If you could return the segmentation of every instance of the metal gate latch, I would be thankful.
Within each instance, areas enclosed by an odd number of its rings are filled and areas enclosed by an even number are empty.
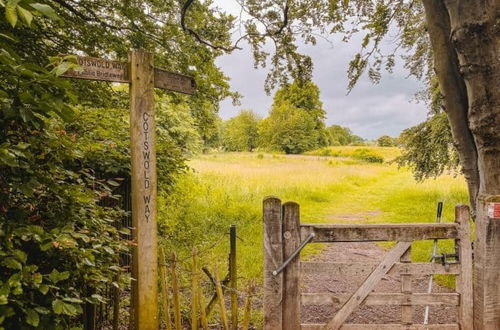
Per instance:
[[[282,272],[287,266],[300,252],[312,239],[316,236],[314,232],[313,232],[308,235],[308,236],[297,248],[288,258],[279,268],[272,272],[272,276],[276,276]]]

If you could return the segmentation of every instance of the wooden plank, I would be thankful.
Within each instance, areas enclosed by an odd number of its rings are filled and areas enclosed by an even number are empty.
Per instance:
[[[411,304],[404,302],[401,307],[401,320],[403,324],[408,325],[413,322],[413,310]],[[403,274],[400,276],[401,280],[401,292],[405,295],[411,295],[412,291],[412,275],[408,274]],[[400,259],[401,263],[406,264],[411,263],[411,245],[406,252],[402,255]]]
[[[131,83],[131,79],[129,63],[125,61],[110,60],[106,59],[86,56],[80,56],[74,55],[81,68],[79,71],[69,70],[60,76],[62,77],[87,80],[116,82],[121,83]],[[162,89],[191,95],[195,93],[196,87],[196,83],[193,77],[171,72],[158,68],[153,68],[154,72],[154,87]]]
[[[157,229],[156,215],[157,211],[157,189],[155,139],[154,79],[153,64],[153,53],[135,50],[130,53],[131,70],[130,99],[131,168],[132,194],[132,209],[133,237],[135,244],[133,249],[132,274],[133,280],[132,291],[135,329],[148,330],[158,329],[158,314]]]
[[[264,330],[269,330],[282,329],[282,297],[283,289],[282,285],[283,277],[282,273],[275,276],[271,273],[278,268],[283,262],[282,233],[282,208],[280,199],[276,197],[266,197],[263,202],[263,235],[264,263],[264,295],[263,299],[264,323]]]
[[[345,324],[339,329],[344,330],[428,330],[459,330],[459,324],[431,324],[427,325],[419,324],[410,325],[392,324]],[[301,324],[301,330],[321,330],[325,329],[326,324]]]
[[[127,62],[84,56],[76,56],[77,63],[81,66],[81,71],[70,70],[61,75],[63,77],[99,81],[105,81],[126,83],[130,83],[129,72],[129,66]]]
[[[403,304],[411,306],[424,305],[443,305],[458,306],[460,302],[460,295],[456,293],[431,293],[433,294],[421,293],[406,294],[400,293],[370,293],[361,305],[375,306],[380,305],[403,305]],[[313,293],[303,293],[301,296],[301,303],[304,305],[328,305],[345,303],[352,296],[348,294]]]
[[[341,224],[301,224],[301,239],[304,240],[312,231],[316,235],[313,242],[344,242],[367,241],[407,241],[436,239],[457,238],[458,234],[456,223],[430,224],[432,223],[421,223],[419,224],[367,224],[363,225]]]
[[[458,313],[459,323],[462,330],[472,330],[474,321],[473,316],[473,289],[472,285],[473,281],[473,269],[470,222],[470,216],[469,207],[465,205],[458,205],[455,209],[455,220],[459,227],[458,226],[459,239],[457,239],[455,243],[458,249],[460,265],[462,270],[460,275],[456,277],[456,283],[457,291],[460,295],[460,305],[458,309]]]
[[[384,257],[380,264],[376,268],[336,314],[332,320],[327,324],[327,328],[335,330],[339,329],[349,316],[363,301],[372,291],[376,285],[389,270],[407,250],[412,244],[408,242],[398,242]]]
[[[155,68],[154,73],[155,87],[166,90],[178,92],[191,95],[195,92],[196,88],[196,84],[194,78],[184,75],[166,71],[166,70]]]
[[[295,330],[300,328],[300,257],[298,254],[287,266],[283,273],[283,300],[282,304],[283,308],[283,318],[282,329],[287,330]],[[283,205],[283,259],[286,260],[296,249],[300,244],[300,209],[299,204],[292,202],[288,202]]]
[[[356,263],[338,262],[334,263],[326,262],[301,262],[301,272],[304,274],[327,275],[338,276],[368,276],[375,268],[379,264],[375,263]],[[458,264],[451,264],[446,267],[441,264],[431,263],[396,263],[388,273],[388,275],[395,276],[403,274],[408,274],[415,275],[416,277],[434,274],[440,274],[455,275],[460,273],[461,266]]]

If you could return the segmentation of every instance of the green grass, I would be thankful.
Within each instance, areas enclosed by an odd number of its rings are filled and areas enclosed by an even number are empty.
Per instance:
[[[195,170],[179,178],[173,195],[160,198],[159,218],[164,234],[161,239],[167,249],[176,251],[182,259],[187,259],[185,267],[189,268],[189,253],[194,245],[201,249],[202,263],[213,267],[215,262],[225,263],[228,249],[228,226],[236,223],[238,232],[238,267],[242,285],[249,279],[262,279],[262,239],[261,206],[264,196],[274,195],[280,197],[283,202],[292,200],[301,204],[301,222],[324,223],[392,223],[435,222],[436,202],[443,201],[445,205],[442,221],[453,221],[453,208],[455,204],[467,202],[466,186],[462,177],[444,176],[418,184],[407,169],[398,169],[396,165],[389,163],[370,163],[348,156],[361,147],[333,147],[332,151],[339,151],[343,156],[329,157],[310,155],[291,155],[256,153],[222,153],[203,155],[191,161],[190,166]],[[433,242],[414,242],[412,249],[412,260],[417,261],[429,261]],[[385,160],[392,159],[398,155],[399,150],[395,148],[364,147],[382,156]],[[321,245],[311,245],[305,253],[311,255],[321,249]],[[440,242],[440,249],[450,251],[452,242]],[[449,279],[441,279],[442,283],[450,284]]]

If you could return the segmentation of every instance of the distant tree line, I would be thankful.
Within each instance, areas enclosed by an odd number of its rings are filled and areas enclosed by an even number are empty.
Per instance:
[[[257,148],[264,150],[283,152],[290,154],[296,154],[328,146],[355,145],[362,145],[366,142],[360,137],[353,134],[349,128],[335,125],[326,128],[324,120],[326,113],[320,100],[319,88],[312,82],[296,82],[280,88],[275,95],[269,116],[263,119],[251,110],[243,110],[236,116],[226,121],[221,123],[220,136],[218,146],[227,151],[252,151]]]
[[[318,87],[312,82],[296,82],[283,87],[276,92],[269,115],[264,119],[251,110],[243,110],[236,116],[226,121],[220,123],[219,138],[211,147],[219,147],[226,151],[246,151],[250,152],[258,148],[262,150],[283,152],[289,154],[297,154],[312,150],[329,146],[363,145],[372,144],[383,147],[394,147],[399,146],[399,138],[384,135],[373,141],[368,141],[352,133],[349,128],[338,125],[332,125],[326,128],[324,120],[326,113],[323,108]]]

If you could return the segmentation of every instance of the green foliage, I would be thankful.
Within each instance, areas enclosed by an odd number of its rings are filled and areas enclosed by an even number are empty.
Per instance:
[[[352,157],[356,159],[362,160],[371,163],[383,163],[384,160],[382,156],[371,150],[366,148],[360,148],[362,149],[357,149],[352,153]]]
[[[329,145],[334,146],[344,146],[358,143],[364,140],[360,137],[353,134],[349,128],[338,125],[333,125],[326,128],[329,135]]]
[[[399,139],[403,149],[402,155],[395,160],[401,166],[407,166],[412,167],[416,180],[423,180],[427,178],[436,177],[447,171],[454,171],[459,168],[459,162],[458,155],[453,145],[453,140],[448,120],[445,113],[440,113],[430,117],[428,120],[414,127],[407,129],[401,134]]]
[[[210,118],[216,117],[218,100],[230,95],[226,78],[215,66],[214,59],[220,53],[201,47],[191,38],[186,38],[171,10],[178,3],[151,1],[123,4],[110,1],[100,2],[98,12],[93,1],[51,2],[52,7],[44,3],[10,0],[0,2],[4,9],[0,23],[0,329],[21,328],[62,329],[81,328],[83,305],[106,303],[106,294],[111,286],[127,286],[130,280],[119,264],[120,255],[129,253],[129,245],[122,237],[131,233],[120,225],[125,213],[122,208],[122,184],[129,176],[129,146],[128,96],[124,88],[104,83],[61,79],[57,76],[68,70],[77,68],[73,57],[49,57],[59,54],[78,52],[93,56],[111,56],[124,59],[130,47],[156,49],[156,65],[195,75],[199,87],[198,92],[192,99],[163,92],[158,93],[158,164],[159,190],[164,194],[172,188],[174,176],[185,169],[185,155],[201,149],[200,135],[211,131]],[[229,40],[226,28],[231,20],[227,17],[215,17],[206,5],[199,5],[190,20],[199,20],[216,39]],[[113,12],[113,16],[101,17],[103,12]]]
[[[261,119],[251,110],[243,110],[235,117],[230,119],[224,123],[222,134],[222,145],[225,150],[230,151],[252,151],[257,147],[258,131],[258,126]]]
[[[377,142],[377,145],[381,147],[393,147],[398,146],[399,142],[398,138],[394,138],[387,135],[386,135],[379,137],[376,142]]]
[[[275,95],[272,108],[268,117],[263,120],[259,128],[259,134],[260,146],[269,150],[280,151],[290,154],[295,154],[300,153],[320,147],[328,144],[328,136],[324,126],[324,122],[325,112],[322,108],[322,104],[319,97],[319,89],[311,82],[302,83],[297,81],[292,84],[282,87]]]

